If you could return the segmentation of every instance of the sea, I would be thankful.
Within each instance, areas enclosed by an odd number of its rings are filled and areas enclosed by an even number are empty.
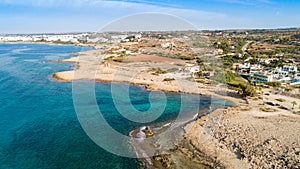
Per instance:
[[[70,45],[45,44],[27,43],[0,43],[0,169],[7,169],[88,169],[92,168],[105,169],[137,169],[141,167],[139,161],[133,158],[122,157],[111,153],[97,145],[87,134],[80,124],[74,107],[74,103],[72,95],[72,82],[64,82],[58,81],[52,78],[52,73],[73,69],[77,66],[73,63],[65,63],[56,61],[76,56],[75,52],[90,50],[93,48]],[[182,95],[179,93],[166,93],[164,97],[167,99],[165,108],[163,112],[155,121],[145,124],[131,121],[127,119],[116,109],[111,92],[112,83],[94,83],[96,100],[97,103],[105,120],[118,132],[127,135],[133,130],[139,127],[156,123],[162,123],[176,118],[179,112]],[[153,104],[150,104],[149,98],[150,92],[146,90],[143,86],[134,86],[124,83],[114,84],[115,90],[121,90],[125,87],[130,88],[130,103],[126,101],[124,105],[131,104],[135,108],[140,111],[145,111],[154,106],[160,107],[165,102],[161,102],[159,98],[152,100]],[[195,95],[188,95],[190,100],[190,104],[199,105],[200,109],[204,106],[212,104],[211,100],[206,98],[193,100]],[[214,104],[224,104],[224,99],[213,100]],[[120,91],[120,95],[117,94],[113,97],[122,100],[124,98]],[[231,105],[226,100],[226,105]],[[87,102],[86,107],[91,106]],[[108,137],[103,134],[101,137]]]

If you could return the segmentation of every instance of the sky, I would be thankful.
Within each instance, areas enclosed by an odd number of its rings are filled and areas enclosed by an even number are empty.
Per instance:
[[[274,28],[279,28],[300,27],[300,14],[299,10],[300,4],[300,0],[180,0],[109,0],[0,0],[0,34],[33,33],[52,33],[75,32],[97,32],[110,23],[117,20],[122,17],[149,12],[170,14],[191,23],[201,30],[232,29],[251,29]]]

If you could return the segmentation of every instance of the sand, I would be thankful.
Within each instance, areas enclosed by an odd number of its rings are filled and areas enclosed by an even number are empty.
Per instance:
[[[170,58],[164,57],[153,55],[141,54],[139,54],[135,56],[131,56],[127,59],[130,60],[131,60],[135,62],[142,62],[146,61],[159,62],[163,62],[176,63],[180,63],[184,64],[185,62],[185,61],[177,59]]]
[[[108,61],[103,60],[103,56],[94,54],[100,52],[93,51],[88,54],[86,53],[77,57],[69,58],[71,59],[62,60],[59,62],[75,62],[78,68],[75,70],[60,72],[58,72],[53,75],[56,79],[64,81],[69,81],[86,79],[99,81],[104,82],[127,82],[133,84],[144,85],[150,90],[158,90],[172,92],[178,92],[206,94],[211,94],[211,91],[216,89],[202,86],[199,84],[186,79],[186,76],[190,77],[192,76],[186,73],[184,77],[180,74],[167,73],[163,74],[155,74],[154,76],[152,69],[155,68],[160,68],[164,70],[179,69],[183,67],[182,64],[186,64],[181,60],[147,55],[136,56],[129,58],[135,58],[136,62],[123,63],[119,63]],[[143,62],[149,56],[149,60],[153,60],[150,62]],[[164,80],[166,79],[171,79],[173,78],[176,80],[169,81]],[[182,63],[180,65],[176,63]],[[142,62],[138,61],[141,60]]]
[[[186,138],[194,145],[204,152],[204,153],[214,158],[227,168],[296,168],[300,166],[300,140],[299,136],[300,132],[300,115],[292,113],[295,109],[286,110],[282,110],[277,107],[266,105],[261,105],[263,101],[254,99],[255,100],[249,100],[248,108],[240,106],[224,109],[226,110],[217,110],[209,115],[203,117],[185,127],[187,134]],[[272,94],[268,97],[268,101],[273,101],[279,97],[287,100],[285,106],[292,108],[290,102],[295,100],[299,102],[299,100],[294,98]],[[265,107],[273,108],[274,112],[263,112],[260,108]],[[215,117],[219,117],[219,120],[214,122]]]

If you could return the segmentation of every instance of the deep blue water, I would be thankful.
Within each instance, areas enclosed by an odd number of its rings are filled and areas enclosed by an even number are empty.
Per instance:
[[[74,55],[70,53],[90,49],[76,46],[67,45],[30,44],[17,43],[0,43],[0,169],[13,168],[17,169],[48,168],[126,168],[130,169],[139,168],[139,163],[134,159],[125,158],[114,155],[104,150],[95,144],[85,133],[81,127],[76,115],[73,104],[72,95],[72,83],[57,82],[51,78],[51,74],[59,71],[68,70],[74,67],[69,63],[57,63],[55,60],[67,58]],[[110,91],[111,85],[108,83],[97,83],[95,88],[97,100],[100,109],[107,122],[116,130],[126,135],[133,129],[144,124],[132,122],[122,117],[118,112],[114,106]],[[140,87],[130,86],[130,94],[131,102],[137,110],[145,111],[150,108],[149,101],[149,92]],[[163,114],[156,122],[161,122],[166,120],[173,119],[177,116],[181,99],[179,94],[168,93],[167,96],[167,106]],[[193,102],[193,97],[189,97],[191,104],[196,104],[203,105],[210,104],[210,100],[201,100],[201,104]],[[120,90],[128,85],[125,84],[117,84],[117,89]],[[154,102],[159,108],[160,99],[158,98]],[[122,95],[116,97],[122,101]],[[90,107],[87,103],[86,107]]]

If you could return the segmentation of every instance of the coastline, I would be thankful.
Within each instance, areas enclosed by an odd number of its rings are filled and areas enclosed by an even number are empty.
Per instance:
[[[179,168],[185,165],[191,164],[191,168],[200,165],[200,161],[205,164],[204,167],[211,168],[256,168],[260,166],[265,166],[266,168],[279,167],[284,167],[286,162],[294,165],[298,165],[300,147],[297,136],[300,132],[292,129],[300,128],[300,116],[292,113],[292,110],[278,110],[264,104],[264,99],[250,98],[245,99],[241,97],[233,91],[227,90],[223,91],[218,88],[211,88],[202,84],[197,84],[197,88],[191,91],[189,87],[195,84],[185,81],[180,88],[176,87],[176,81],[164,82],[163,79],[169,77],[166,75],[149,75],[148,68],[166,66],[168,68],[177,67],[172,64],[167,66],[165,63],[130,62],[125,64],[121,63],[116,63],[108,61],[100,62],[99,59],[103,59],[98,50],[91,50],[93,51],[81,52],[79,56],[60,61],[61,62],[73,62],[77,64],[77,70],[56,73],[52,76],[60,81],[87,80],[94,80],[98,82],[123,82],[138,85],[144,85],[147,90],[157,90],[169,92],[178,92],[204,95],[226,99],[234,103],[236,107],[230,107],[217,109],[194,120],[186,124],[183,128],[185,133],[183,142],[178,144],[173,150],[165,155],[154,157],[149,164],[149,158],[139,160],[148,168]],[[285,149],[288,149],[287,157],[283,160],[279,157],[283,156]],[[267,113],[261,109],[267,107],[275,110]],[[284,145],[284,138],[288,138],[291,140],[288,145]],[[281,134],[285,136],[283,137],[277,134],[279,129],[283,129]],[[291,123],[281,123],[286,120],[291,121]],[[283,97],[274,95],[273,101],[277,97]],[[273,153],[270,157],[269,151]],[[271,157],[272,161],[266,159]],[[138,77],[139,72],[143,73]],[[144,129],[137,129],[142,132]],[[273,130],[275,125],[277,130]],[[194,165],[195,159],[197,165]],[[132,136],[135,135],[133,131]]]
[[[194,168],[202,165],[202,168],[221,168],[240,169],[257,168],[261,167],[268,168],[279,168],[299,166],[300,156],[299,158],[300,149],[300,145],[298,137],[300,124],[300,116],[297,114],[292,114],[288,112],[274,112],[266,113],[260,112],[255,108],[244,109],[242,106],[237,106],[233,107],[219,108],[208,113],[201,115],[196,119],[185,124],[183,128],[184,130],[183,140],[177,144],[169,151],[164,151],[164,154],[152,157],[147,160],[143,158],[139,160],[149,169],[160,168],[182,168],[183,166],[187,168]],[[151,131],[154,136],[158,133],[154,130]],[[151,129],[156,127],[148,126]],[[145,131],[146,135],[150,131]],[[149,159],[151,159],[151,163],[148,163]],[[157,143],[152,144],[157,146]],[[252,105],[257,103],[250,103]]]
[[[190,142],[187,137],[188,131],[184,129],[190,124],[196,121],[201,118],[206,116],[210,113],[215,111],[219,108],[216,107],[211,110],[211,106],[204,106],[196,115],[196,116],[179,125],[178,126],[174,120],[169,121],[159,124],[154,124],[150,126],[144,126],[131,131],[129,135],[133,138],[140,138],[141,134],[143,137],[139,142],[130,142],[136,152],[137,156],[143,152],[148,152],[142,149],[143,145],[143,140],[150,137],[158,136],[170,127],[172,127],[174,132],[176,136],[176,140],[171,147],[169,144],[167,149],[161,147],[165,147],[164,143],[163,138],[156,140],[150,141],[150,146],[159,154],[152,157],[139,158],[144,168],[154,169],[175,168],[224,168],[221,163],[220,163],[210,156],[203,151],[199,149]],[[173,126],[177,126],[174,129]],[[182,130],[182,132],[179,131]]]
[[[58,60],[58,62],[70,62],[76,64],[76,69],[67,71],[53,73],[52,77],[55,79],[64,82],[70,82],[76,80],[93,80],[97,82],[109,82],[126,83],[134,85],[140,85],[145,86],[146,90],[157,91],[171,92],[178,93],[195,94],[204,95],[225,99],[230,101],[237,105],[245,102],[244,98],[237,94],[237,92],[226,88],[227,87],[211,87],[205,84],[190,81],[183,78],[180,78],[173,81],[163,81],[165,79],[173,76],[168,74],[155,75],[151,75],[151,73],[146,70],[155,67],[163,67],[165,63],[152,63],[142,62],[122,63],[118,63],[107,61],[103,61],[103,56],[96,56],[101,55],[99,51],[94,49],[95,50],[91,50],[83,52],[79,52],[77,56],[62,60]],[[178,68],[173,62],[166,67],[171,68]],[[222,93],[226,93],[225,95]]]
[[[61,72],[54,73],[52,76],[54,79],[65,82],[69,82],[75,80],[94,80],[97,82],[108,82],[127,83],[135,85],[140,85],[145,86],[146,90],[151,90],[169,92],[204,95],[210,97],[214,97],[227,100],[238,106],[245,102],[242,97],[240,97],[233,92],[231,94],[237,96],[235,97],[218,94],[218,92],[213,91],[218,89],[199,86],[197,86],[197,90],[190,91],[187,87],[182,90],[175,88],[173,83],[167,82],[163,85],[155,85],[155,81],[152,75],[152,79],[150,83],[146,81],[129,81],[122,78],[118,79],[111,76],[106,76],[102,77],[98,76],[94,77],[82,78],[89,75],[82,71],[82,67],[93,65],[92,68],[96,68],[98,73],[99,69],[106,69],[106,72],[104,74],[108,72],[112,74],[117,71],[113,69],[120,65],[118,64],[114,64],[107,67],[102,65],[106,63],[100,63],[96,61],[100,58],[93,57],[95,53],[100,53],[96,50],[89,50],[91,51],[80,52],[78,56],[72,57],[68,59],[60,60],[57,62],[71,62],[77,64],[77,69],[69,71]],[[198,112],[196,117],[181,125],[181,128],[185,134],[181,136],[183,141],[176,145],[175,149],[171,149],[170,153],[174,155],[168,154],[154,157],[144,158],[140,158],[139,161],[147,168],[170,168],[174,163],[170,157],[176,155],[177,161],[181,161],[181,163],[186,160],[191,162],[196,160],[190,157],[186,158],[185,156],[191,152],[198,154],[197,157],[196,163],[189,164],[189,162],[181,165],[188,165],[192,167],[199,166],[210,168],[222,168],[229,165],[221,162],[215,159],[213,154],[211,154],[205,150],[201,149],[196,145],[194,145],[187,135],[189,133],[186,128],[191,124],[198,121],[199,119],[208,118],[209,114],[217,111],[224,108],[214,108],[213,111],[208,108],[204,108]],[[157,124],[152,125],[154,126],[147,126],[150,128],[154,128],[152,136],[158,133],[166,127],[172,124],[172,121],[168,121],[163,123]],[[128,134],[132,137],[137,137],[137,134],[143,132],[146,126],[133,130]],[[138,154],[139,151],[140,147],[136,147],[131,142],[131,144]],[[75,77],[74,73],[79,73],[79,77]],[[158,146],[153,142],[154,148]],[[85,64],[85,59],[90,60]],[[81,76],[80,73],[84,73],[84,76]],[[172,166],[177,168],[181,166],[179,166]],[[94,62],[94,65],[89,63]],[[157,79],[162,81],[162,78]],[[231,90],[226,92],[232,92]],[[90,73],[94,74],[95,72]]]

